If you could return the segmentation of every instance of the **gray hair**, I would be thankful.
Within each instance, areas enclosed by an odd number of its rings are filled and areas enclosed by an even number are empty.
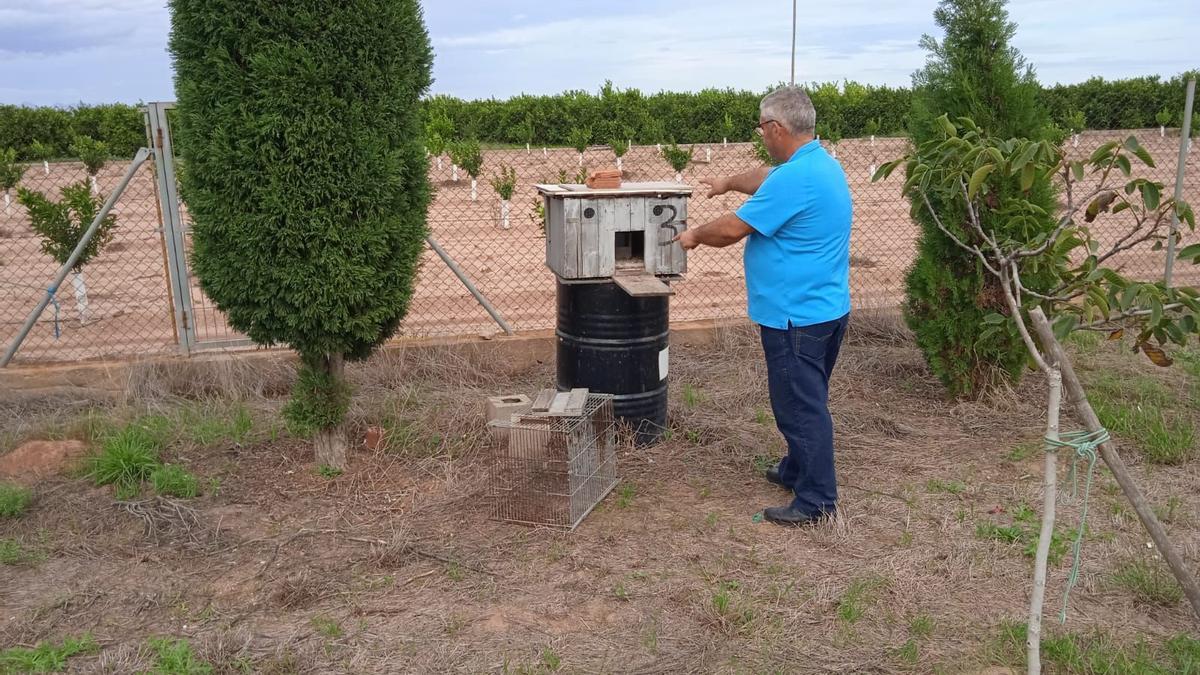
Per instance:
[[[785,86],[775,90],[763,98],[760,104],[760,115],[763,120],[776,120],[794,134],[811,134],[815,132],[816,114],[811,99],[803,89],[795,86]]]

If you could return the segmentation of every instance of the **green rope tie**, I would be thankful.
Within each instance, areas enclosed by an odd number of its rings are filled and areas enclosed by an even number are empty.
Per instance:
[[[1065,624],[1070,593],[1077,582],[1080,570],[1082,541],[1086,528],[1090,491],[1093,480],[1095,466],[1098,459],[1097,448],[1110,440],[1109,432],[1104,429],[1094,432],[1072,432],[1061,435],[1059,439],[1045,438],[1046,450],[1071,449],[1073,453],[1070,472],[1072,484],[1072,498],[1076,498],[1078,491],[1077,465],[1080,460],[1086,460],[1088,465],[1085,482],[1079,527],[1073,542],[1073,562],[1064,594],[1063,605],[1059,615],[1060,624]]]

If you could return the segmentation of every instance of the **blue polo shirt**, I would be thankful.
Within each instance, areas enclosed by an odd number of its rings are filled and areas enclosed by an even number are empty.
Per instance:
[[[846,176],[840,164],[815,140],[798,149],[787,162],[774,168],[760,187],[735,214],[754,230],[747,239],[744,252],[749,318],[757,324],[777,329],[817,324],[837,319],[850,312],[849,269],[852,204]]]

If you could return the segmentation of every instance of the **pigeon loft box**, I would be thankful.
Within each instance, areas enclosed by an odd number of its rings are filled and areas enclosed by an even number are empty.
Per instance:
[[[682,276],[686,271],[686,253],[674,238],[687,227],[687,202],[693,188],[678,183],[651,182],[647,183],[623,183],[617,188],[591,188],[581,184],[542,184],[535,186],[545,201],[546,227],[546,263],[563,283],[615,282],[632,295],[669,295],[673,292],[662,280]]]

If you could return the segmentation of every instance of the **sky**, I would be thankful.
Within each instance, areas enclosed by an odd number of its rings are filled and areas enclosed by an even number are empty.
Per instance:
[[[608,0],[599,3],[576,0],[423,0],[435,54],[433,93],[470,98],[504,98],[521,93],[542,94],[574,89],[596,91],[608,79],[620,88],[636,87],[644,91],[692,91],[710,87],[761,90],[789,78],[792,3],[782,0]],[[170,20],[165,0],[0,0],[0,103],[42,105],[173,100],[172,65],[166,46]],[[1008,11],[1019,26],[1014,43],[1034,66],[1043,84],[1080,82],[1095,74],[1110,79],[1156,74],[1170,76],[1200,65],[1195,33],[1200,24],[1200,3],[1193,0],[1011,0]],[[936,0],[839,0],[819,5],[801,0],[796,52],[796,79],[801,82],[854,80],[866,83],[906,86],[925,58],[917,43],[923,33],[937,33],[932,18]]]

